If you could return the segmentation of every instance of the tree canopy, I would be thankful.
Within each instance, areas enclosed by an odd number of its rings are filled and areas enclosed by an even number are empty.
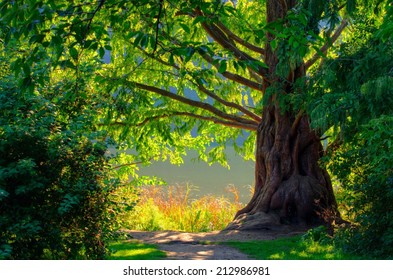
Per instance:
[[[204,151],[206,143],[235,144],[238,137],[247,138],[239,148],[246,158],[253,158],[255,134],[244,132],[256,130],[261,119],[262,106],[269,102],[269,92],[267,88],[269,77],[265,54],[267,49],[273,49],[281,58],[275,70],[290,84],[289,72],[301,64],[308,68],[326,54],[331,44],[335,42],[348,22],[348,16],[356,11],[354,1],[330,1],[323,3],[316,1],[299,1],[284,19],[268,23],[265,5],[273,5],[264,1],[106,1],[29,1],[3,2],[1,7],[4,44],[24,38],[26,44],[6,50],[16,54],[11,65],[12,70],[23,77],[20,84],[31,91],[38,86],[43,86],[51,74],[62,69],[79,79],[83,79],[83,68],[90,67],[95,81],[89,85],[107,98],[108,114],[102,122],[111,131],[125,141],[126,145],[136,149],[144,160],[170,157],[173,162],[180,162],[187,146]],[[210,160],[224,161],[221,145],[210,150]],[[201,151],[200,158],[207,159]],[[198,133],[190,133],[196,129]]]

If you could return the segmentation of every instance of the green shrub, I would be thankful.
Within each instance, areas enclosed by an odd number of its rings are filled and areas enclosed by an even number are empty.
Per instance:
[[[66,106],[60,102],[56,103],[44,98],[43,95],[27,96],[18,91],[17,87],[3,78],[0,91],[0,259],[100,259],[105,257],[106,251],[105,240],[111,236],[116,226],[116,214],[121,208],[111,200],[111,195],[119,186],[119,181],[111,176],[105,143],[94,140],[95,136],[92,132],[91,113],[87,110],[76,112],[72,118],[61,110]]]
[[[362,127],[360,131],[356,135],[351,143],[344,146],[336,153],[331,167],[342,183],[342,186],[347,193],[346,200],[354,213],[355,220],[352,227],[339,232],[338,237],[349,250],[374,258],[393,258],[393,137],[393,116],[382,115],[378,118],[372,120]]]

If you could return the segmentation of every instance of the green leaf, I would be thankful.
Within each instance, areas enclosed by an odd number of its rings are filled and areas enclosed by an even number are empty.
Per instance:
[[[100,47],[98,51],[99,53],[100,58],[103,58],[105,54],[105,49],[102,47]]]
[[[43,39],[44,41],[45,35],[41,34],[35,34],[30,38],[29,42],[30,44],[37,43],[42,43]]]
[[[140,45],[142,48],[146,48],[148,43],[149,36],[148,34],[144,34],[141,39],[140,44]]]
[[[278,43],[278,41],[276,40],[272,40],[270,43],[270,45],[272,49],[272,50],[276,50]]]
[[[22,66],[23,71],[25,75],[26,76],[30,76],[31,72],[31,70],[30,66],[26,63],[25,62]]]
[[[237,61],[233,61],[233,65],[236,71],[240,70],[239,69],[239,63],[238,65]]]
[[[146,34],[139,32],[141,33],[136,34],[135,41],[134,39],[133,45],[135,46],[139,46],[141,40],[144,36]]]
[[[73,62],[71,60],[67,59],[68,60],[63,60],[59,61],[59,64],[62,69],[64,69],[71,68],[71,69],[75,68],[75,66]]]
[[[22,89],[29,93],[30,94],[32,94],[34,90],[34,86],[31,76],[27,76],[29,77],[25,77],[22,81]]]
[[[225,72],[227,68],[227,61],[225,60],[221,60],[219,67],[218,72],[221,73],[221,74]]]
[[[170,65],[174,65],[175,63],[174,62],[174,58],[173,54],[170,54],[168,61],[170,64]]]
[[[130,29],[131,25],[130,21],[126,21],[123,26],[125,31],[131,30]]]
[[[264,62],[260,61],[250,61],[252,62],[248,62],[248,65],[253,69],[256,71],[260,71],[259,70],[260,67],[264,68],[268,68],[268,67]]]
[[[195,49],[192,47],[188,47],[184,50],[186,50],[185,53],[186,62],[188,62],[192,57],[195,52]]]
[[[79,55],[78,54],[78,50],[77,52],[76,48],[72,47],[69,49],[70,56],[75,60],[77,60]]]
[[[2,189],[0,189],[0,201],[4,200],[3,199],[8,197],[9,195],[9,194],[6,190]]]
[[[347,0],[347,4],[346,9],[347,7],[347,12],[351,15],[353,15],[356,10],[356,0]]]
[[[200,22],[202,22],[206,21],[206,18],[202,16],[197,16],[194,20],[192,24],[195,25]]]
[[[318,54],[319,55],[322,57],[326,57],[326,54],[324,53],[318,48],[314,46],[312,47]]]
[[[183,23],[181,23],[179,24],[186,33],[190,33],[190,29],[189,26]]]
[[[98,48],[98,42],[93,42],[89,47],[89,49],[93,50],[97,50]]]

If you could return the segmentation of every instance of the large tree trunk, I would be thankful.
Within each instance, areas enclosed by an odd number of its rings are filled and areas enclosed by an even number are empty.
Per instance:
[[[246,207],[238,212],[234,221],[227,229],[250,229],[273,228],[285,224],[308,226],[327,224],[338,217],[337,207],[330,179],[328,173],[319,166],[318,162],[323,152],[319,137],[310,127],[309,121],[306,115],[295,117],[287,113],[281,113],[279,108],[272,106],[265,109],[263,115],[263,120],[257,133],[255,177],[255,188],[253,197]]]
[[[294,82],[305,75],[304,67],[300,64],[296,69],[292,69],[286,79],[282,79],[274,73],[279,59],[267,43],[265,60],[269,68],[269,78],[264,82],[265,89],[273,87],[275,92],[270,99],[270,105],[265,107],[262,116],[262,121],[257,132],[255,178],[255,189],[253,197],[246,207],[238,212],[234,221],[226,228],[231,229],[250,229],[273,228],[285,224],[307,226],[326,224],[339,217],[331,183],[328,173],[318,165],[323,152],[319,135],[311,129],[308,116],[304,113],[288,110],[284,112],[280,109],[277,101],[280,95],[295,94],[293,87]],[[289,9],[294,6],[296,1],[292,0],[279,1],[267,0],[268,22],[283,18]],[[274,38],[272,34],[267,33],[268,42]],[[284,8],[282,2],[286,3]]]

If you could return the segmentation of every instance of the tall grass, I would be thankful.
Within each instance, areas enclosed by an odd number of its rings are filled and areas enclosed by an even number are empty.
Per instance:
[[[123,216],[123,225],[128,229],[151,231],[158,230],[175,230],[191,232],[203,232],[217,230],[222,230],[233,219],[236,212],[243,206],[239,199],[239,191],[234,187],[228,187],[227,192],[232,195],[232,200],[224,196],[219,197],[211,195],[206,195],[196,199],[192,199],[195,195],[196,189],[189,186],[148,186],[141,189],[139,195],[139,200],[134,209]]]

